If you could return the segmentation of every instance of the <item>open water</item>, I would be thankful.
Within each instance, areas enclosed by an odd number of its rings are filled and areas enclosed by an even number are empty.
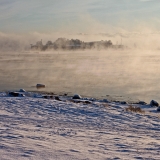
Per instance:
[[[49,52],[1,52],[0,55],[0,91],[14,90],[18,90],[21,88],[31,91],[36,91],[36,84],[41,83],[46,85],[46,88],[42,90],[49,92],[62,93],[70,92],[68,94],[74,94],[76,93],[87,96],[103,98],[109,98],[133,100],[142,100],[149,102],[151,99],[160,100],[160,52],[158,51],[133,50],[119,51],[120,50],[93,51],[71,51],[63,52],[59,51]]]

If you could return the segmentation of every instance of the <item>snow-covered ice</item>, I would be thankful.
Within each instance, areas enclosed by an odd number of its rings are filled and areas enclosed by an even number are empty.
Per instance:
[[[127,103],[123,105],[119,103],[111,102],[91,101],[91,103],[74,103],[68,99],[61,101],[50,99],[45,99],[40,96],[36,96],[25,92],[26,96],[24,97],[11,97],[6,95],[6,93],[0,93],[0,151],[0,159],[8,160],[13,159],[21,160],[26,159],[43,159],[64,160],[68,159],[81,160],[92,160],[97,159],[101,160],[112,159],[118,160],[119,159],[155,159],[160,160],[160,118],[159,114],[156,110],[156,107],[151,107],[148,105],[139,105],[146,111],[145,114],[126,112]]]

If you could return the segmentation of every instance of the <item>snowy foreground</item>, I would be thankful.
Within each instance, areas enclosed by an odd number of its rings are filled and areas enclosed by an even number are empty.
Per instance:
[[[45,99],[38,95],[26,93],[26,97],[13,97],[9,96],[5,93],[0,93],[0,152],[0,160],[16,159],[19,160],[27,159],[25,160],[32,159],[45,160],[49,159],[66,160],[98,160],[115,159],[113,160],[124,159],[128,160],[131,159],[160,159],[160,118],[159,114],[156,110],[156,107],[151,107],[148,105],[140,105],[145,112],[145,114],[130,112],[128,112],[124,109],[129,105],[112,102],[105,102],[97,100],[93,101],[93,100],[88,103],[83,102],[79,103],[75,103],[69,98],[60,97],[61,101],[53,99]]]

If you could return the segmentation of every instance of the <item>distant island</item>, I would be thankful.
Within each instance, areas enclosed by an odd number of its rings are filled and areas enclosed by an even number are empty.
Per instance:
[[[49,41],[44,45],[43,46],[42,40],[37,42],[36,43],[35,45],[31,44],[31,49],[34,50],[44,51],[47,50],[77,50],[94,49],[106,49],[110,48],[117,49],[122,49],[126,47],[122,45],[113,45],[111,41],[111,40],[102,41],[104,40],[99,41],[85,42],[78,39],[71,39],[71,40],[64,38],[58,38],[55,42]]]

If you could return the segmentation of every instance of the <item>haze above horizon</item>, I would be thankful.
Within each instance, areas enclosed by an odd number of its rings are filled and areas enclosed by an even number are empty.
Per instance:
[[[160,24],[160,6],[158,0],[94,0],[81,0],[83,1],[75,0],[60,0],[46,0],[48,1],[36,0],[33,1],[29,0],[0,0],[0,32],[9,33],[23,33],[40,32],[45,33],[56,32],[79,33],[91,33],[122,32],[154,32],[159,32]]]

